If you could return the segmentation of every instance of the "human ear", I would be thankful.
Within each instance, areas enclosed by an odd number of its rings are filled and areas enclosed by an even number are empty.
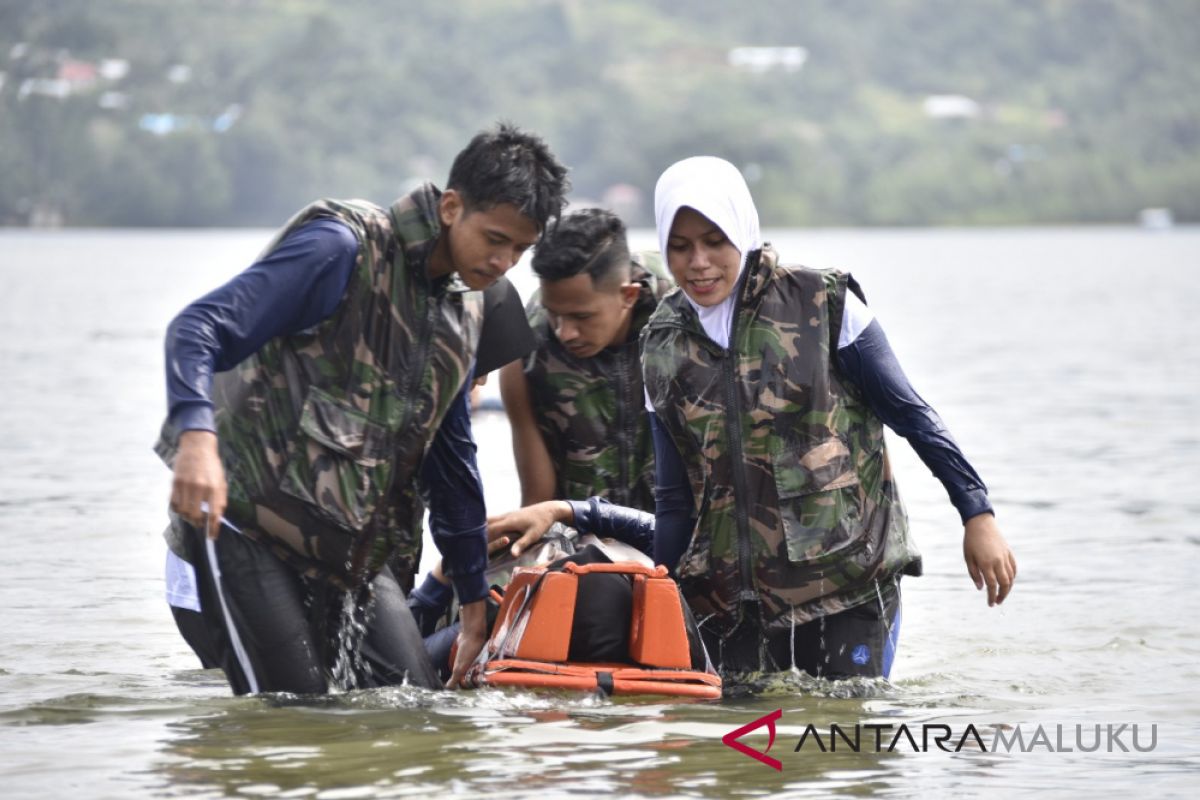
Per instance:
[[[639,298],[641,290],[640,284],[636,283],[626,283],[620,287],[622,306],[624,308],[628,308],[633,306]]]
[[[458,222],[462,215],[464,208],[462,196],[454,189],[444,191],[439,201],[438,213],[442,226],[447,228]]]

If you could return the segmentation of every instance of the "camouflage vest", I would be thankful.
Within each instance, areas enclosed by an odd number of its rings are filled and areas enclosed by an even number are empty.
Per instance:
[[[680,291],[665,298],[643,333],[645,381],[652,404],[686,464],[698,517],[692,540],[678,567],[683,589],[698,616],[712,615],[717,631],[729,631],[755,603],[767,630],[784,629],[876,599],[876,582],[904,570],[919,572],[919,556],[908,540],[906,516],[891,475],[882,425],[841,379],[834,364],[846,287],[858,288],[846,273],[780,266],[770,245],[751,257],[740,282],[729,351],[707,337],[692,307]]]
[[[557,471],[556,497],[576,500],[598,495],[615,503],[653,512],[654,459],[645,405],[637,336],[663,296],[673,287],[657,252],[634,253],[632,280],[641,284],[641,293],[632,311],[631,336],[626,342],[606,348],[593,357],[582,359],[572,355],[558,340],[536,293],[527,306],[527,314],[536,339],[536,347],[524,364],[535,419]]]
[[[295,228],[316,218],[334,218],[348,225],[359,241],[358,255],[344,297],[332,316],[305,332],[273,339],[233,369],[215,376],[212,395],[220,450],[229,486],[227,518],[250,536],[270,543],[276,553],[311,577],[322,577],[342,586],[353,586],[373,576],[396,550],[418,551],[423,509],[416,484],[421,460],[451,403],[464,384],[477,346],[482,316],[482,294],[469,292],[455,274],[431,282],[427,275],[428,258],[440,232],[437,189],[426,184],[387,209],[362,201],[319,201],[297,213],[268,246],[268,252]],[[173,460],[176,434],[167,423],[158,450],[170,464]]]

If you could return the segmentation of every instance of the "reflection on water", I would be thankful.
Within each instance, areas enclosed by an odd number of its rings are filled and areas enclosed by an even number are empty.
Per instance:
[[[400,796],[451,789],[480,794],[555,794],[570,786],[572,792],[670,794],[673,788],[726,794],[729,786],[761,784],[763,767],[719,743],[734,717],[749,720],[783,704],[786,718],[818,718],[851,726],[864,717],[894,714],[885,704],[869,710],[861,699],[843,699],[856,691],[807,678],[782,679],[773,697],[746,704],[660,704],[565,695],[491,690],[450,696],[411,688],[372,690],[313,701],[261,698],[255,706],[241,702],[170,725],[161,772],[168,786],[267,796],[299,796],[299,790],[370,786],[377,796]],[[902,753],[834,752],[825,757],[789,759],[787,780],[813,779],[836,770],[883,776]],[[805,725],[779,725],[774,751],[793,748]],[[797,689],[812,692],[798,708]],[[878,697],[888,694],[884,684],[868,692]]]
[[[328,698],[232,698],[220,674],[199,671],[163,602],[161,541],[168,474],[149,451],[163,411],[160,334],[176,309],[228,277],[262,248],[266,231],[0,233],[0,452],[0,608],[0,744],[5,797],[254,796],[331,798],[457,794],[511,797],[611,794],[641,796],[817,796],[923,792],[934,796],[1025,793],[1186,794],[1200,765],[1200,656],[1195,483],[1200,474],[1200,331],[1190,320],[1200,305],[1200,231],[1177,230],[1161,237],[1119,230],[1028,230],[1020,231],[791,231],[772,236],[785,258],[854,270],[917,389],[937,408],[986,480],[1021,568],[1010,602],[990,611],[961,566],[960,525],[939,486],[902,442],[891,450],[927,575],[905,583],[904,621],[892,680],[836,684],[786,674],[715,704],[499,691],[435,693],[405,687],[349,692]],[[807,726],[871,724],[976,726],[980,731],[1135,722],[1159,724],[1153,753],[1031,753],[793,750]],[[489,508],[502,511],[518,494],[504,415],[486,411],[475,422]],[[722,735],[782,708],[771,755],[784,763],[780,773],[721,744]],[[743,740],[761,751],[769,739],[762,727]],[[640,231],[636,248],[654,240]]]

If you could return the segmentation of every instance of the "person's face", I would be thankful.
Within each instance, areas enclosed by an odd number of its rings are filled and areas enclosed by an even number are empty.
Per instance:
[[[727,298],[734,289],[741,260],[741,254],[714,223],[693,209],[685,207],[678,211],[672,224],[667,242],[667,263],[675,281],[691,299],[701,306],[714,306]]]
[[[590,275],[583,273],[571,277],[554,281],[541,281],[541,303],[556,336],[572,355],[578,358],[590,358],[608,346],[622,342],[628,335],[632,308],[639,294],[639,286],[629,283],[619,284],[617,279],[610,279],[597,286]]]
[[[448,252],[453,268],[468,287],[473,290],[487,289],[517,263],[525,251],[535,243],[539,235],[538,225],[511,204],[501,204],[486,210],[468,210],[461,196],[453,189],[443,193],[439,207],[441,222],[447,233]]]

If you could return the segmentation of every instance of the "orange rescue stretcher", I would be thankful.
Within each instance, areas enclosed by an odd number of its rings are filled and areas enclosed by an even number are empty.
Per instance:
[[[530,688],[556,688],[589,691],[601,690],[608,694],[657,694],[703,699],[720,699],[723,684],[705,660],[707,669],[694,669],[680,592],[664,566],[649,567],[633,562],[585,564],[566,563],[556,571],[542,566],[517,568],[508,584],[489,641],[466,677],[469,686],[512,686]],[[567,660],[580,578],[591,573],[614,573],[628,576],[632,582],[633,598],[629,635],[629,663],[574,663]]]

